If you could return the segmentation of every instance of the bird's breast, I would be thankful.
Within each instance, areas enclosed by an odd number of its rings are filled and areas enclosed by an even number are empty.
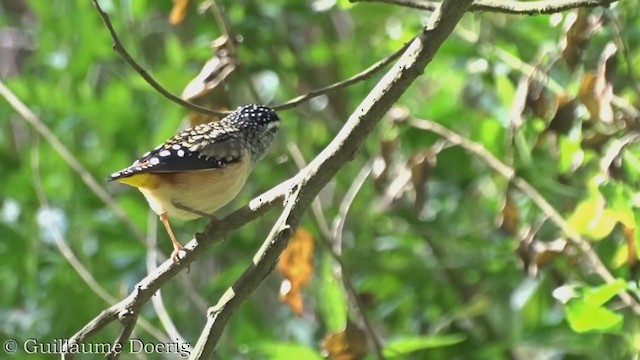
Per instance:
[[[138,188],[147,199],[152,209],[158,214],[166,213],[170,216],[185,219],[194,219],[200,217],[201,213],[212,214],[217,210],[229,203],[239,192],[247,180],[251,168],[248,156],[240,162],[231,164],[222,168],[171,173],[157,173],[152,175],[159,178],[149,182],[152,186],[142,186]],[[184,209],[185,207],[196,211],[194,212]]]

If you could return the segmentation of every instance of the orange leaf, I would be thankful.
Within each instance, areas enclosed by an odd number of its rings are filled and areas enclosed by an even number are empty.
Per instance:
[[[333,360],[357,360],[362,359],[365,357],[367,350],[367,344],[364,332],[354,324],[348,321],[344,330],[339,332],[327,334],[323,340],[322,347]]]
[[[296,232],[286,248],[283,252],[277,264],[277,270],[282,274],[285,279],[281,285],[280,296],[280,300],[288,305],[298,317],[303,311],[301,290],[307,286],[313,273],[313,262],[314,240],[312,234],[305,229],[299,228]]]
[[[170,14],[169,20],[170,24],[175,25],[179,24],[184,20],[190,1],[191,0],[173,0],[174,5]]]

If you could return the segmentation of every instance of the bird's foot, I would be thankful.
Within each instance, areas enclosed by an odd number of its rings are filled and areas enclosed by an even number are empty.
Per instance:
[[[180,245],[179,247],[174,247],[174,249],[170,257],[174,263],[179,263],[180,259],[186,256],[187,251],[184,247]],[[181,253],[185,254],[181,256]]]

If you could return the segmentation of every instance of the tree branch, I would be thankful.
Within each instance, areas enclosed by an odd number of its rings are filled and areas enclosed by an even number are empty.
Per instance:
[[[228,114],[228,111],[221,111],[205,108],[183,99],[173,94],[160,85],[144,68],[135,61],[124,47],[115,31],[108,15],[100,6],[97,0],[92,0],[96,9],[109,32],[113,41],[113,49],[150,85],[157,91],[166,98],[185,108],[208,115],[217,116],[224,116]],[[410,41],[394,53],[370,66],[370,67],[344,80],[296,97],[281,104],[272,106],[274,110],[284,110],[294,108],[302,103],[311,99],[354,84],[369,78],[395,60],[404,52],[410,43]],[[229,36],[229,31],[214,0],[210,5],[216,9],[214,13],[218,22],[222,25],[225,32],[228,38]],[[233,39],[229,38],[229,41],[233,42]]]
[[[225,116],[229,112],[222,111],[218,111],[202,107],[193,103],[187,101],[173,94],[160,85],[146,70],[133,59],[121,43],[117,34],[115,31],[108,15],[100,6],[98,0],[92,0],[96,9],[109,32],[113,41],[113,50],[120,54],[123,59],[150,85],[157,91],[166,98],[183,107],[193,111],[213,116]]]
[[[496,0],[477,0],[469,7],[469,11],[482,11],[521,15],[550,14],[564,11],[576,8],[607,7],[612,3],[619,0],[554,0],[532,1],[523,2],[519,1],[504,0],[500,1]],[[358,2],[375,2],[403,6],[421,10],[434,11],[440,4],[441,2],[425,0],[349,0],[353,3]]]
[[[344,288],[347,293],[347,299],[364,326],[368,340],[373,349],[376,359],[383,359],[382,346],[366,313],[365,308],[361,301],[348,273],[346,265],[342,259],[341,255],[343,228],[349,208],[363,184],[371,172],[371,166],[368,162],[360,171],[347,191],[339,208],[339,213],[334,220],[333,231],[329,229],[328,224],[324,215],[324,211],[319,197],[315,198],[312,203],[311,208],[322,235],[320,238],[322,243],[336,263],[337,267],[334,277],[343,284]],[[297,166],[302,169],[307,166],[300,150],[294,142],[290,141],[287,146]]]
[[[382,117],[424,70],[440,46],[450,34],[472,1],[468,0],[445,0],[442,5],[431,17],[418,36],[410,45],[395,65],[379,82],[349,118],[342,129],[333,140],[313,161],[294,178],[295,184],[292,193],[288,196],[285,208],[250,265],[232,287],[225,292],[216,305],[209,309],[205,326],[189,359],[208,358],[213,354],[226,324],[235,310],[265,278],[272,270],[303,215],[319,192],[335,175],[340,168],[354,157],[364,141],[373,130]]]
[[[405,51],[411,42],[409,41],[396,51],[385,58],[375,63],[368,68],[344,80],[319,89],[314,90],[299,96],[281,104],[272,107],[276,110],[283,110],[293,108],[304,102],[316,97],[329,93],[338,89],[346,87],[367,79],[374,75],[374,74],[394,61]]]
[[[411,120],[410,125],[418,129],[430,131],[444,138],[448,141],[463,148],[479,157],[499,174],[530,198],[547,217],[559,228],[575,247],[579,249],[593,268],[596,274],[607,283],[615,282],[616,278],[609,271],[593,249],[588,241],[583,238],[576,232],[541,194],[531,185],[527,181],[515,175],[515,170],[501,161],[488,151],[480,144],[472,141],[432,121],[424,120]],[[625,291],[618,294],[621,300],[633,310],[636,314],[640,315],[640,303],[627,292]]]
[[[264,214],[277,205],[278,201],[282,199],[293,182],[289,179],[254,199],[247,205],[235,211],[221,220],[208,224],[203,233],[195,236],[185,247],[187,251],[186,255],[182,257],[179,263],[175,263],[171,260],[167,260],[155,270],[135,285],[135,290],[127,297],[103,311],[69,339],[67,344],[69,348],[86,340],[117,319],[119,314],[123,311],[130,311],[139,314],[139,309],[150,300],[157,290],[182,270],[188,267],[194,260],[217,240],[222,238],[227,234]],[[73,355],[64,350],[62,359],[72,359]]]

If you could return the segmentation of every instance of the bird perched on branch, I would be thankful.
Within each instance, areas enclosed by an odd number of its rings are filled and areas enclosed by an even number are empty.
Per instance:
[[[111,175],[107,181],[115,181],[137,187],[146,198],[152,210],[158,214],[173,244],[174,250],[171,256],[174,262],[179,260],[179,254],[183,247],[177,240],[169,224],[169,216],[188,220],[208,216],[228,203],[236,196],[245,183],[252,168],[263,156],[274,140],[280,125],[279,117],[272,109],[259,105],[244,105],[218,122],[211,122],[186,129],[144,155],[130,166]]]

